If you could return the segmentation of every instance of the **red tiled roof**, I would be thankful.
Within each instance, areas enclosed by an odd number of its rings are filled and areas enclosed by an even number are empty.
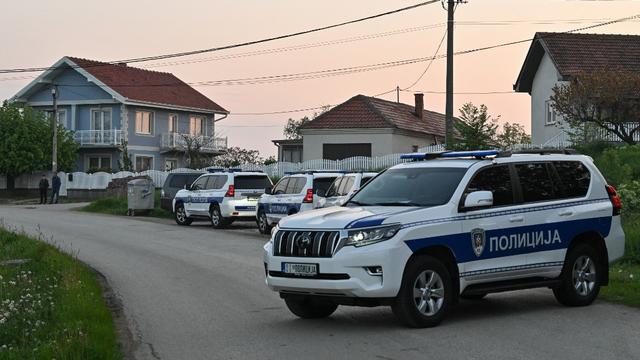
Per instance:
[[[211,112],[229,112],[172,74],[148,70],[122,65],[118,65],[72,57],[66,57],[71,61],[122,96],[132,101],[136,101],[207,110]]]
[[[378,128],[394,128],[445,137],[445,116],[435,112],[424,110],[422,120],[416,116],[414,106],[375,98],[362,95],[358,95],[324,113],[305,125],[303,129],[337,129]]]
[[[547,52],[561,76],[570,77],[583,72],[589,72],[602,69],[608,69],[640,72],[640,36],[636,35],[585,34],[577,33],[551,33],[541,32],[536,34],[514,87],[516,91],[530,92],[535,74],[544,54]]]

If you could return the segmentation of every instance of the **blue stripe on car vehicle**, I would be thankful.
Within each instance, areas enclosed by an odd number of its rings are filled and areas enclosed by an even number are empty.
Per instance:
[[[256,209],[256,207],[254,206],[235,206],[235,210],[242,211],[255,211]]]
[[[484,239],[484,249],[478,257],[474,252],[469,232],[409,240],[405,241],[406,245],[414,252],[430,246],[445,245],[451,249],[458,263],[516,255],[542,251],[556,250],[567,248],[574,237],[588,231],[596,231],[603,237],[607,237],[611,229],[612,217],[607,217],[586,219],[499,229],[485,230]],[[506,238],[505,247],[501,246],[505,238]],[[556,236],[560,238],[556,242]]]
[[[297,212],[301,209],[301,204],[297,203],[278,203],[274,204],[264,204],[267,214],[287,214],[292,210],[293,210]],[[278,211],[274,211],[274,207],[276,210]]]
[[[177,197],[175,198],[176,202],[181,201],[185,203],[221,203],[224,198],[222,197],[192,197],[186,196],[188,197]]]
[[[390,216],[397,215],[414,211],[422,210],[424,208],[416,207],[412,208],[401,211],[395,212],[388,212],[380,214],[375,214],[364,217],[353,221],[346,225],[345,229],[350,229],[368,227],[380,225]]]

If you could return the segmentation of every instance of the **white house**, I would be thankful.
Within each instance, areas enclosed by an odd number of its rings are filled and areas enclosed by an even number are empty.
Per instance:
[[[536,33],[514,87],[515,92],[528,92],[531,96],[531,131],[533,144],[552,145],[561,145],[568,140],[561,117],[553,111],[550,100],[555,85],[564,83],[580,73],[603,69],[617,69],[640,72],[640,36],[629,35],[582,34],[576,33]]]
[[[302,127],[301,132],[303,136],[303,160],[324,159],[336,160],[357,156],[375,157],[390,154],[417,151],[418,148],[443,143],[445,135],[445,115],[425,110],[423,94],[415,94],[415,106],[360,95],[356,96],[322,114]]]

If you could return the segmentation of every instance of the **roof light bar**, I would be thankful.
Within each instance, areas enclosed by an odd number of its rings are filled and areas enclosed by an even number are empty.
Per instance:
[[[416,153],[402,154],[400,158],[403,159],[408,159],[416,161],[419,160],[429,160],[437,158],[466,158],[470,157],[478,159],[493,156],[497,157],[506,155],[505,151],[497,150],[477,150],[475,151],[449,151],[430,153]]]

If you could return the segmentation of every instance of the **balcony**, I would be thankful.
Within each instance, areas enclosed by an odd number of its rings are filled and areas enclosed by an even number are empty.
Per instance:
[[[123,141],[123,131],[118,129],[114,129],[110,130],[81,130],[75,131],[74,137],[76,142],[78,142],[81,147],[116,147],[122,145]]]
[[[227,149],[227,137],[222,138],[210,136],[193,136],[188,134],[170,133],[163,133],[161,136],[160,148],[162,152],[177,151],[184,152],[187,148],[187,142],[192,140],[194,144],[198,143],[201,147],[199,151],[207,153],[220,153]]]

